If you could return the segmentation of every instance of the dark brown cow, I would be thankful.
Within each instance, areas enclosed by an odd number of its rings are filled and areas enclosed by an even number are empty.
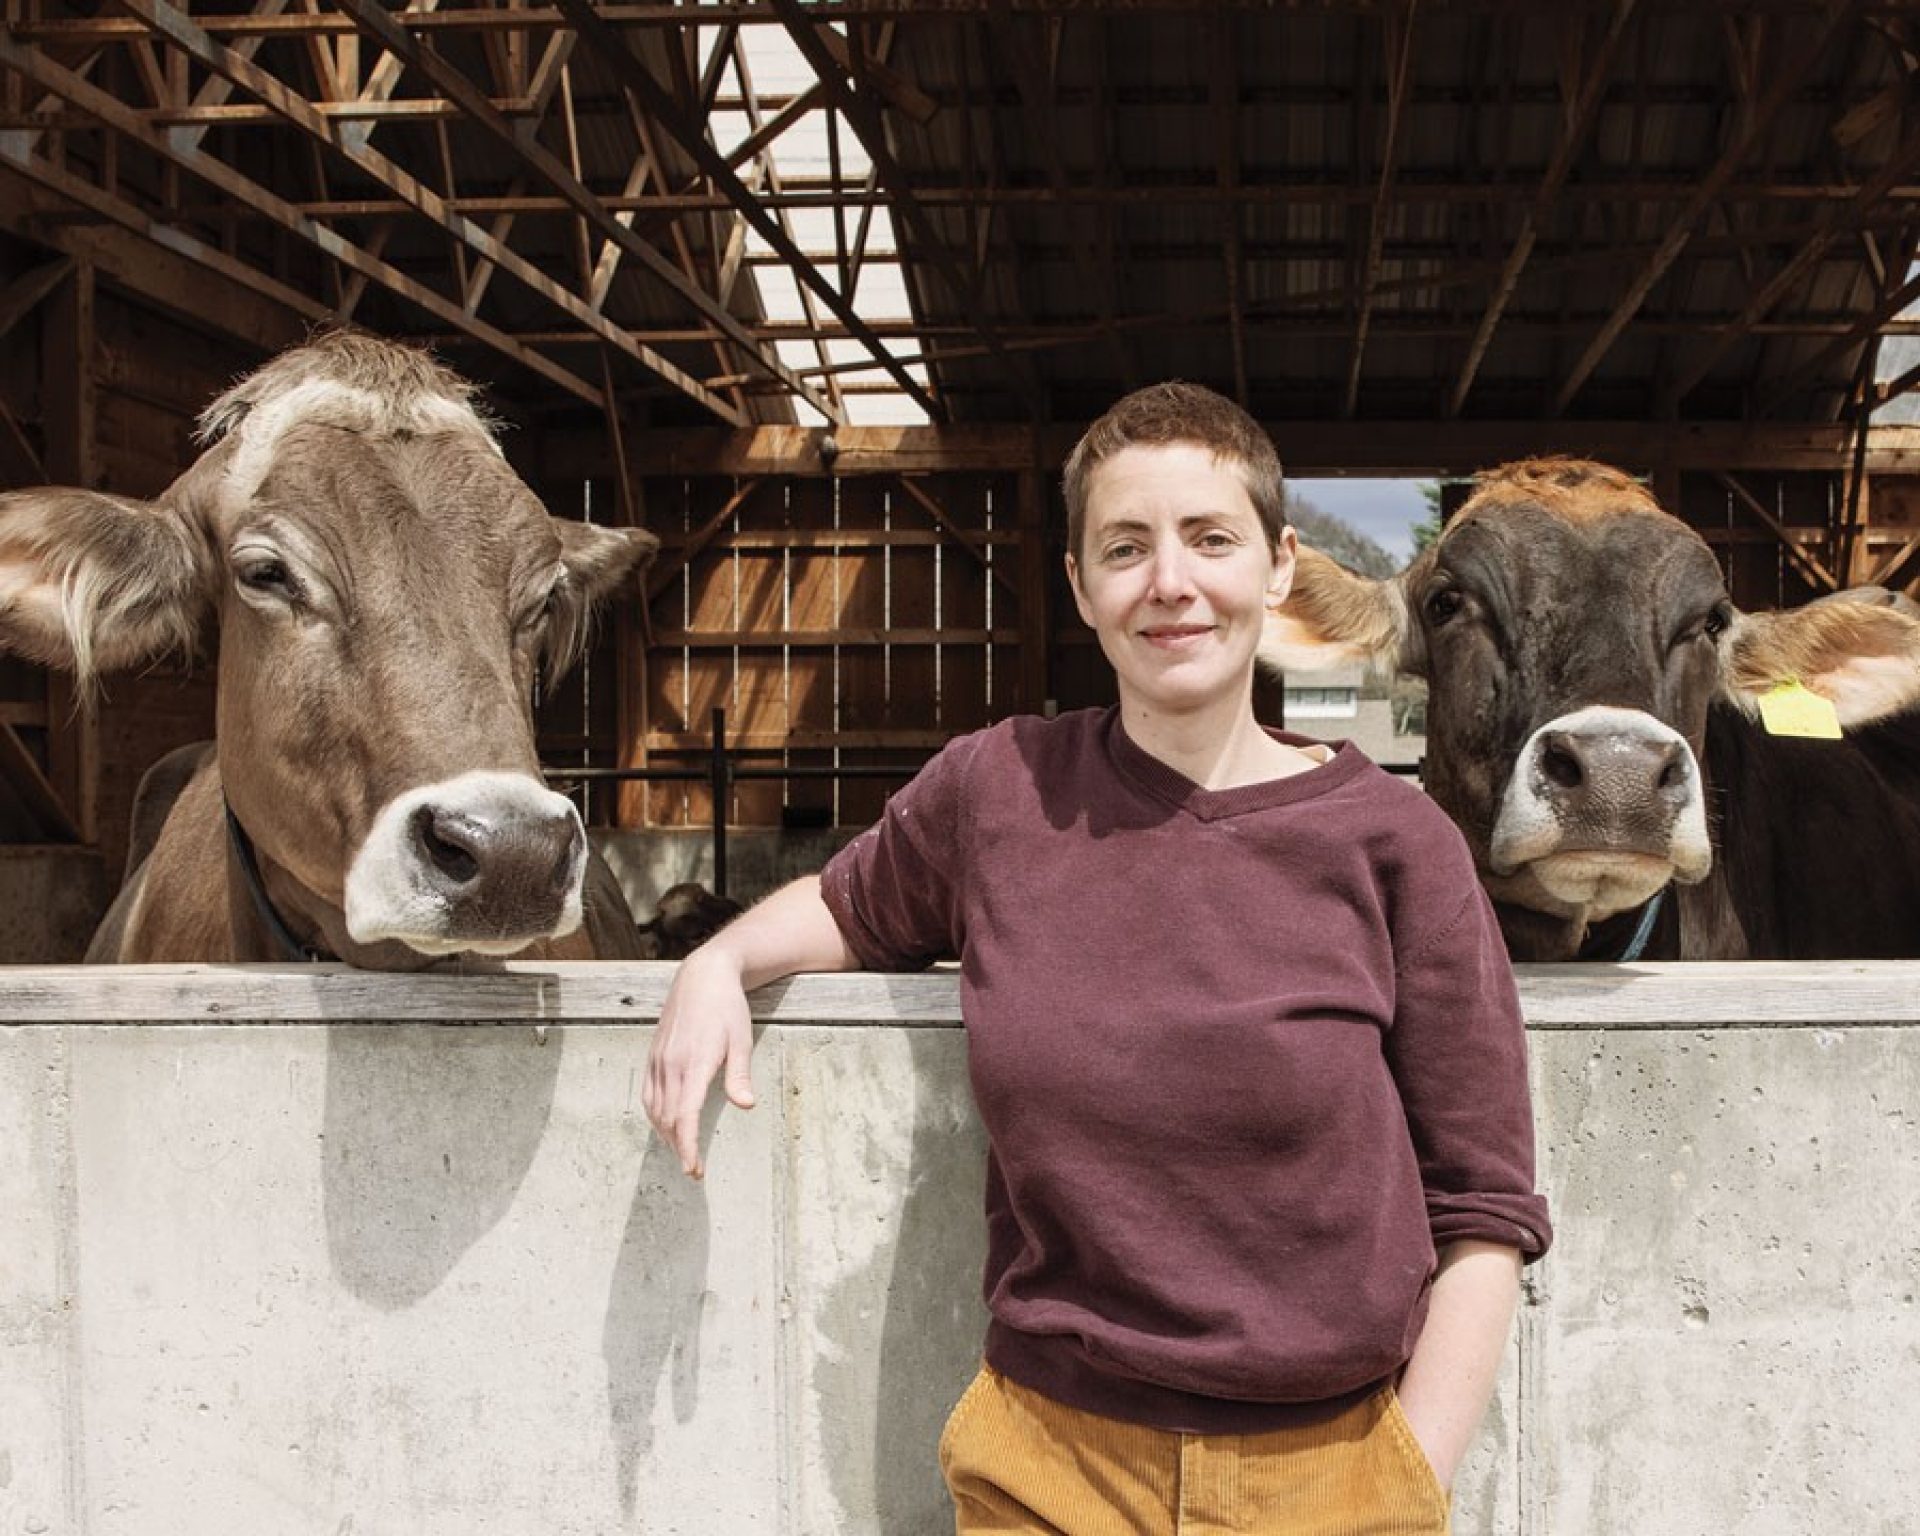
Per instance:
[[[1516,959],[1920,956],[1920,617],[1906,600],[1875,590],[1839,594],[1797,610],[1758,615],[1734,610],[1711,549],[1629,477],[1597,463],[1545,458],[1491,471],[1433,546],[1397,578],[1370,582],[1304,550],[1289,604],[1272,619],[1263,653],[1269,665],[1304,669],[1367,656],[1429,681],[1427,787],[1465,832]],[[1830,703],[1843,740],[1774,735],[1762,722],[1760,698],[1795,682]]]
[[[209,613],[218,616],[217,748],[167,760],[144,792],[135,839],[151,846],[96,935],[89,959],[203,961],[283,958],[307,951],[392,970],[462,955],[634,956],[636,929],[612,876],[590,850],[577,812],[539,778],[530,708],[537,672],[559,673],[579,654],[593,603],[625,580],[658,546],[652,535],[553,518],[508,466],[465,383],[421,352],[360,334],[336,333],[281,355],[216,401],[201,420],[206,453],[152,503],[65,488],[0,496],[0,645],[75,672],[82,682],[191,643]]]

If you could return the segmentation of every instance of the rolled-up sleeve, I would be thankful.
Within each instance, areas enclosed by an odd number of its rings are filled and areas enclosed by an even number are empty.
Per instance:
[[[1437,1249],[1465,1238],[1516,1247],[1528,1261],[1547,1251],[1552,1235],[1546,1199],[1535,1188],[1535,1153],[1525,1031],[1508,956],[1489,901],[1463,857],[1466,890],[1450,914],[1397,959],[1395,1019],[1385,1044],[1420,1166],[1433,1242]]]
[[[973,755],[972,737],[950,743],[889,800],[880,820],[834,856],[821,873],[821,893],[849,946],[866,969],[902,971],[923,968],[939,958],[959,955],[965,936],[959,893],[964,876],[967,839],[966,773]]]

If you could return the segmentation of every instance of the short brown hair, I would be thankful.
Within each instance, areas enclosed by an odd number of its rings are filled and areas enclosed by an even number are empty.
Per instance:
[[[1095,468],[1127,447],[1191,444],[1212,452],[1216,461],[1226,461],[1238,470],[1271,546],[1278,548],[1286,523],[1281,461],[1266,432],[1238,405],[1204,386],[1176,380],[1145,387],[1126,395],[1086,430],[1067,460],[1062,477],[1068,516],[1068,549],[1078,559],[1084,529],[1089,483]]]

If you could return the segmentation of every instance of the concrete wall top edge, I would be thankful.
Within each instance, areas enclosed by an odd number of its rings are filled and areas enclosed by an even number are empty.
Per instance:
[[[467,973],[386,974],[333,965],[0,967],[0,1024],[103,1022],[149,1023],[427,1021],[650,1024],[656,1020],[675,968],[670,963],[509,963]],[[1601,1028],[1682,1029],[1920,1024],[1920,961],[1866,961],[1527,966],[1516,969],[1528,1023],[1536,1030]],[[755,1017],[762,1024],[955,1026],[959,1023],[958,972],[948,966],[913,975],[802,975],[755,994]]]

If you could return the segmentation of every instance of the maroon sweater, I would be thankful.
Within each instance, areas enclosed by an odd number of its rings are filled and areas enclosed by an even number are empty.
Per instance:
[[[990,1142],[987,1182],[989,1361],[1010,1377],[1073,1407],[1188,1432],[1253,1432],[1334,1412],[1405,1363],[1423,1321],[1438,1245],[1479,1237],[1538,1256],[1551,1239],[1544,1199],[1536,1194],[1524,1035],[1504,946],[1460,835],[1433,803],[1344,744],[1328,764],[1293,777],[1216,792],[1201,788],[1138,748],[1110,710],[1013,720],[949,744],[822,873],[824,899],[863,965],[899,970],[958,955],[973,1090]]]

